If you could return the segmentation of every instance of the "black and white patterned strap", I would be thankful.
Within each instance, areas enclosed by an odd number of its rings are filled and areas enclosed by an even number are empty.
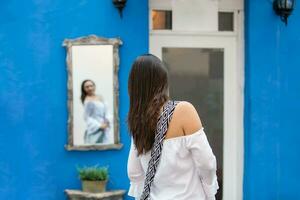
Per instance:
[[[165,138],[169,123],[171,119],[175,108],[179,101],[169,100],[168,101],[163,108],[162,114],[160,116],[158,120],[156,132],[155,139],[153,146],[151,150],[151,157],[149,161],[145,179],[143,192],[140,200],[150,200],[150,194],[151,186],[153,182],[156,171],[160,161],[161,153],[163,145],[163,141]]]

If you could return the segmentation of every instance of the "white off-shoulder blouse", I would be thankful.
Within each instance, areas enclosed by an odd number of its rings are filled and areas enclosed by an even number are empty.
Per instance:
[[[189,135],[166,139],[163,142],[163,148],[159,165],[150,191],[151,200],[214,200],[219,186],[217,180],[216,172],[217,166],[216,159],[209,144],[203,126],[199,130],[194,133]],[[128,194],[138,200],[142,194],[145,176],[147,169],[148,163],[151,157],[151,151],[137,157],[137,151],[131,137],[131,146],[128,159],[127,171],[130,182],[130,186]]]

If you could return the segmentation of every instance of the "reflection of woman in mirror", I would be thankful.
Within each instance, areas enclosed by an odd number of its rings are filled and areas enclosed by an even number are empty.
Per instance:
[[[101,96],[95,94],[96,85],[95,84],[92,80],[84,80],[81,85],[81,102],[83,103],[84,107],[84,119],[86,123],[86,128],[84,136],[84,143],[89,144],[102,143],[109,127],[110,125],[108,119],[106,118],[107,114],[107,106],[104,102]]]

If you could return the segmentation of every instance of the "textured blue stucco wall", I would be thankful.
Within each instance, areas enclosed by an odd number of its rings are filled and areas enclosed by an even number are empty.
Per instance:
[[[298,3],[286,27],[274,13],[272,7],[272,1],[263,0],[246,0],[246,64],[245,119],[245,164],[244,187],[244,200],[281,200],[300,199],[300,167],[300,131],[299,127],[300,121],[300,80],[299,76],[300,72],[300,7]]]
[[[127,93],[127,80],[132,61],[138,55],[148,51],[148,0],[128,0],[123,19],[119,17],[118,11],[113,6],[111,0],[32,0],[28,1],[4,0],[0,2],[0,140],[0,199],[19,200],[23,199],[34,200],[54,200],[65,199],[64,188],[80,188],[80,182],[77,177],[75,165],[90,165],[97,164],[110,166],[111,177],[107,189],[128,189],[129,185],[126,172],[127,156],[129,149],[129,142],[128,131],[125,121],[129,106],[129,99]],[[65,38],[73,38],[93,34],[106,37],[120,37],[124,43],[120,50],[120,57],[121,61],[119,74],[120,84],[120,119],[121,141],[125,146],[118,151],[67,152],[64,147],[67,141],[67,74],[65,61],[66,51],[61,45]]]

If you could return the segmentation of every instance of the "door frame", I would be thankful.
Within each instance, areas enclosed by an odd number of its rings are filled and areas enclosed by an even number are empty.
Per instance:
[[[224,48],[224,53],[224,123],[224,141],[223,146],[224,150],[223,155],[223,200],[243,200],[243,183],[244,149],[244,65],[244,37],[243,33],[244,25],[244,12],[241,10],[234,10],[235,15],[235,32],[206,32],[184,31],[160,30],[150,30],[149,41],[149,52],[154,54],[160,58],[162,58],[162,47],[203,48]],[[153,7],[153,4],[150,8],[149,17],[149,24],[151,27],[151,9],[164,9],[168,10],[171,8],[161,7]],[[231,11],[227,9],[226,11]]]

